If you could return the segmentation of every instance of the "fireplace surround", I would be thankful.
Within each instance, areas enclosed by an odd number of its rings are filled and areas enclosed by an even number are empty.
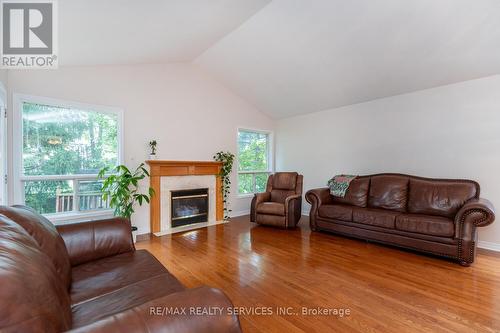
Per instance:
[[[150,186],[154,189],[155,193],[152,197],[150,205],[150,213],[151,233],[158,236],[174,233],[217,224],[224,223],[223,214],[222,184],[220,174],[222,167],[222,162],[208,161],[178,161],[152,160],[147,162],[150,168]],[[171,222],[171,197],[172,191],[192,189],[199,189],[202,188],[208,188],[208,207],[208,221],[204,222],[188,224],[177,227],[172,227]]]

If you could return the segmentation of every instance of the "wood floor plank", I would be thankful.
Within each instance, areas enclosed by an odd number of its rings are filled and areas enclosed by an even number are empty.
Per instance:
[[[500,332],[500,255],[486,251],[479,251],[476,263],[469,267],[462,267],[452,262],[363,241],[346,238],[326,233],[312,233],[309,228],[307,218],[303,217],[297,230],[283,230],[255,225],[245,216],[234,219],[229,223],[192,231],[148,239],[137,243],[137,248],[150,250],[187,288],[208,285],[222,289],[236,306],[248,310],[257,307],[271,307],[274,315],[241,314],[240,321],[245,332],[398,332]],[[306,315],[302,314],[302,308],[348,308],[352,314],[343,317],[313,313]],[[292,308],[292,314],[277,314],[277,308]]]

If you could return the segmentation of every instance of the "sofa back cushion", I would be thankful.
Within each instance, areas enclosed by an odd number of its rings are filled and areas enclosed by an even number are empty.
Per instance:
[[[22,206],[0,206],[0,213],[17,223],[33,237],[40,247],[40,250],[48,256],[52,261],[62,284],[69,290],[71,281],[71,268],[69,256],[65,244],[63,240],[52,223],[44,217],[28,207]]]
[[[374,208],[378,208],[396,211],[405,212],[407,207],[408,189],[409,177],[402,175],[377,175],[371,177],[368,202],[368,206]]]
[[[345,197],[332,196],[332,201],[336,203],[356,206],[358,207],[367,207],[369,184],[370,186],[370,178],[365,176],[361,177],[358,177],[352,180],[346,193]]]
[[[42,252],[37,242],[19,225],[5,216],[0,214],[0,331],[37,332],[61,332],[71,328],[71,318],[72,318],[69,295],[66,287],[62,285],[59,277],[52,262],[47,255]]]
[[[465,180],[436,180],[412,178],[409,185],[409,197],[408,212],[413,213],[441,216],[449,218],[453,218],[461,207],[470,199],[479,197],[479,186],[476,182]]]

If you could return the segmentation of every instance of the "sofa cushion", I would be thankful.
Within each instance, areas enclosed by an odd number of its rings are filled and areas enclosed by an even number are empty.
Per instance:
[[[295,191],[297,180],[298,173],[296,172],[278,172],[273,175],[272,181],[272,185],[273,189],[286,190],[291,190]]]
[[[262,202],[264,203],[260,203],[257,207],[257,213],[264,214],[275,215],[284,216],[285,214],[285,208],[284,204],[280,203],[272,202]]]
[[[96,297],[100,295],[106,294],[161,274],[169,274],[165,267],[153,256],[146,250],[135,251],[109,257],[87,263],[73,267],[73,281],[71,291],[71,301],[73,305]],[[173,283],[174,289],[179,289],[181,283]]]
[[[6,216],[17,223],[33,237],[41,248],[39,249],[51,259],[59,277],[68,290],[71,282],[71,266],[69,256],[64,241],[57,231],[54,225],[47,219],[30,208],[23,206],[0,206],[0,213]]]
[[[352,180],[346,193],[345,197],[332,196],[332,200],[336,203],[351,205],[359,207],[367,207],[368,194],[370,179],[369,177],[359,177]]]
[[[453,218],[461,207],[469,200],[479,196],[479,185],[471,181],[453,181],[437,180],[411,179],[409,187],[409,197],[408,212],[412,213],[443,216],[449,218]]]
[[[368,208],[363,208],[353,207],[353,222],[370,225],[393,229],[395,225],[395,219],[400,213],[395,212],[387,210]]]
[[[75,267],[74,282],[72,292],[73,327],[79,327],[91,323],[103,318],[169,294],[185,290],[181,283],[163,267],[157,259],[145,250],[139,250],[134,252],[118,255]]]
[[[353,207],[348,205],[321,205],[318,210],[318,213],[320,217],[328,218],[345,221],[352,221],[353,211]]]
[[[415,214],[403,214],[396,217],[396,224],[395,222],[396,229],[404,231],[417,233],[429,235],[447,237],[453,237],[455,232],[455,226],[453,220],[446,218],[442,217],[425,215]]]
[[[369,207],[385,209],[402,212],[406,211],[408,192],[408,187],[409,179],[407,176],[399,175],[379,175],[371,177],[368,204]]]
[[[1,279],[0,294],[0,331],[25,332],[60,332],[71,328],[71,313],[70,302],[67,288],[61,282],[52,262],[48,256],[42,252],[36,240],[31,236],[18,224],[4,216],[0,214],[0,275]]]

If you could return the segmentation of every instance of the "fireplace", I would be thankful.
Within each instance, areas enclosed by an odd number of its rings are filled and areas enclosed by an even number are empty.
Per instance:
[[[201,188],[199,189],[177,190],[171,192],[171,227],[177,227],[197,223],[208,222],[209,202],[208,188]]]

